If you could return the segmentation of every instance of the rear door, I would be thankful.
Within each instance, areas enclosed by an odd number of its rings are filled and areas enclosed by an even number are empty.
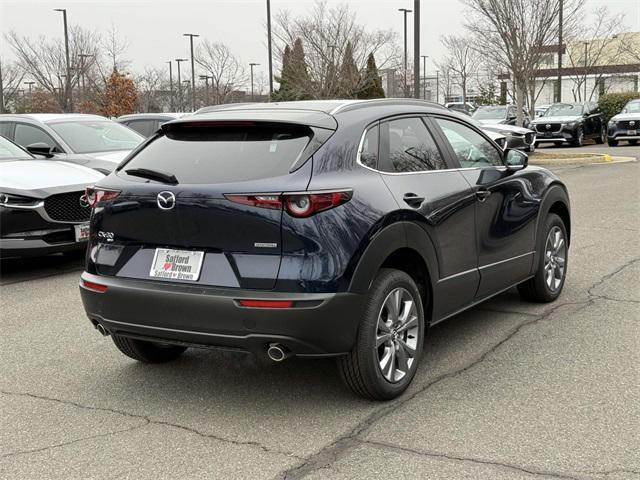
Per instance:
[[[379,158],[377,168],[401,209],[405,209],[410,219],[421,226],[432,240],[438,256],[439,281],[435,288],[438,297],[434,319],[440,319],[469,304],[474,297],[478,285],[477,258],[474,224],[474,207],[475,199],[469,186],[459,172],[450,168],[445,155],[438,146],[429,128],[427,118],[418,116],[407,116],[379,122]],[[366,156],[361,161],[367,162]]]
[[[278,203],[278,195],[284,191],[306,190],[311,174],[311,161],[291,172],[292,167],[305,152],[314,134],[311,128],[299,125],[237,122],[233,124],[200,125],[187,123],[172,126],[165,135],[160,135],[117,171],[122,191],[102,212],[96,211],[92,228],[114,239],[106,249],[120,248],[119,254],[110,254],[111,268],[104,268],[101,273],[149,280],[151,266],[157,249],[171,249],[188,252],[204,252],[201,275],[193,283],[219,286],[264,289],[272,288],[277,278],[281,254],[281,207]],[[160,179],[135,175],[136,169],[175,176],[176,182],[164,182]]]

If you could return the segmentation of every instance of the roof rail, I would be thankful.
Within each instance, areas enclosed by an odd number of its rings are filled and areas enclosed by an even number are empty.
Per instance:
[[[444,106],[437,103],[420,99],[406,98],[381,98],[379,99],[374,99],[355,101],[343,104],[335,108],[331,113],[332,114],[359,109],[382,104],[401,105],[410,105],[437,108],[447,110]]]

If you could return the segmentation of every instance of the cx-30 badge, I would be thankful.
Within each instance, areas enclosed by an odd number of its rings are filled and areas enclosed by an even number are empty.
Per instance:
[[[172,192],[166,191],[162,191],[157,196],[157,204],[160,209],[165,210],[170,210],[174,208],[176,200],[175,196]]]

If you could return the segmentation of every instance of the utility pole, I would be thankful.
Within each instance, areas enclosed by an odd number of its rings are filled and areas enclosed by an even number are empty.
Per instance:
[[[191,85],[192,89],[191,94],[191,100],[192,112],[196,111],[195,92],[196,94],[195,85],[195,75],[194,60],[194,56],[193,37],[199,37],[199,35],[190,33],[186,33],[182,36],[188,36],[190,39],[191,66]]]
[[[71,82],[72,80],[70,72],[71,72],[69,54],[68,24],[67,23],[67,13],[66,9],[54,9],[54,11],[62,12],[63,14],[64,33],[65,45],[66,68],[65,87],[65,96],[68,102],[67,107],[67,112],[73,112],[73,106]]]
[[[273,79],[272,56],[272,44],[271,21],[270,4],[270,0],[266,0],[267,14],[267,31],[268,39],[267,38],[268,45],[268,58],[269,80],[269,88],[270,100],[273,93]]]
[[[559,41],[558,50],[558,65],[557,88],[557,96],[556,101],[561,103],[562,93],[562,66],[563,44],[563,0],[559,0],[559,32],[558,43]]]
[[[250,67],[251,87],[251,100],[253,103],[254,99],[254,67],[261,65],[258,63],[249,63]]]
[[[397,10],[403,12],[404,20],[404,49],[403,66],[404,64],[403,77],[404,95],[405,99],[408,95],[407,84],[407,14],[413,11],[408,9],[402,8]]]
[[[181,74],[180,63],[188,60],[180,57],[179,59],[175,59],[175,60],[177,64],[177,71],[178,99],[178,108],[180,112],[183,112],[183,106],[181,78]]]
[[[169,66],[169,70],[170,90],[170,111],[174,112],[175,111],[174,106],[174,95],[173,88],[172,67],[172,61],[167,61],[166,64],[167,62]]]
[[[200,79],[205,81],[205,105],[209,105],[210,104],[209,93],[209,79],[214,77],[211,77],[207,75],[200,75],[199,77]]]
[[[420,0],[414,0],[414,98],[419,99],[420,97]]]
[[[426,83],[427,85],[426,79],[427,75],[426,64],[426,59],[429,57],[426,55],[420,55],[423,59],[423,80],[424,78],[423,87],[423,99],[426,100]]]

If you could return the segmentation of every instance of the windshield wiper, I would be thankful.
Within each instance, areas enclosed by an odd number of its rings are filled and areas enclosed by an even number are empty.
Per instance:
[[[158,181],[165,183],[172,184],[178,184],[178,181],[175,175],[169,173],[143,168],[132,168],[124,171],[126,174],[140,177]]]

